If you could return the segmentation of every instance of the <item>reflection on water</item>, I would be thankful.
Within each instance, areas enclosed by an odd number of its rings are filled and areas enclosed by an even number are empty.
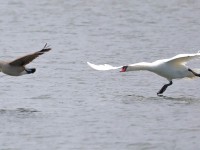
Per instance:
[[[122,102],[125,104],[131,104],[136,102],[139,101],[148,102],[146,101],[164,102],[171,101],[170,104],[192,104],[199,103],[199,99],[198,98],[184,97],[173,97],[167,96],[161,95],[163,96],[148,97],[140,95],[136,95],[132,94],[134,95],[121,96]],[[118,96],[119,98],[119,95]]]
[[[32,118],[34,114],[35,113],[39,112],[39,111],[33,108],[18,108],[16,109],[0,109],[0,115],[1,119],[3,117],[9,118],[8,119],[12,117],[17,117],[28,118],[26,117]]]
[[[0,109],[0,112],[1,114],[6,113],[29,113],[40,112],[35,109],[27,108],[16,108],[18,109],[10,110],[4,109]]]

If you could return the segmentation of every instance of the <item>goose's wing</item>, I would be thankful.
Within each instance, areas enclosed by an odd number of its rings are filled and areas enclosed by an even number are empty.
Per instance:
[[[197,53],[193,54],[180,54],[173,57],[169,59],[168,58],[166,62],[168,63],[177,64],[177,65],[180,64],[184,65],[189,61],[195,59],[200,58],[200,53]]]
[[[15,66],[24,66],[31,62],[32,61],[39,56],[45,53],[46,52],[50,51],[52,49],[48,47],[47,44],[46,44],[43,49],[34,53],[30,54],[27,55],[19,58],[15,60],[10,62],[9,64]]]
[[[106,64],[102,65],[96,65],[89,62],[86,63],[92,68],[96,70],[106,71],[107,70],[113,70],[117,69],[122,68],[122,66],[116,67]]]

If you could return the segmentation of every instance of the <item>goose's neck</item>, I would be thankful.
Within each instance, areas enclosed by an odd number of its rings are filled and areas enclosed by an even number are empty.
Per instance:
[[[144,62],[140,62],[142,63],[139,63],[128,65],[127,71],[134,71],[145,70],[152,71],[153,67],[152,63]]]

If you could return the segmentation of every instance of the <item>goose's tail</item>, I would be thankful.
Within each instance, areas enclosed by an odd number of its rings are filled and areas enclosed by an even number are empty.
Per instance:
[[[35,68],[24,68],[26,69],[19,74],[20,75],[32,74],[37,70]]]
[[[120,66],[116,67],[106,64],[102,65],[96,65],[89,62],[86,63],[92,68],[96,70],[102,71],[113,70],[122,68],[124,66]]]
[[[31,68],[29,69],[25,69],[25,70],[27,74],[31,74],[35,72],[37,70],[35,68]]]

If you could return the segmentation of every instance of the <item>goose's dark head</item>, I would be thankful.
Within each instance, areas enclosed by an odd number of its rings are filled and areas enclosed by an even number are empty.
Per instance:
[[[120,72],[126,72],[126,71],[128,67],[129,66],[124,66],[122,67]]]

